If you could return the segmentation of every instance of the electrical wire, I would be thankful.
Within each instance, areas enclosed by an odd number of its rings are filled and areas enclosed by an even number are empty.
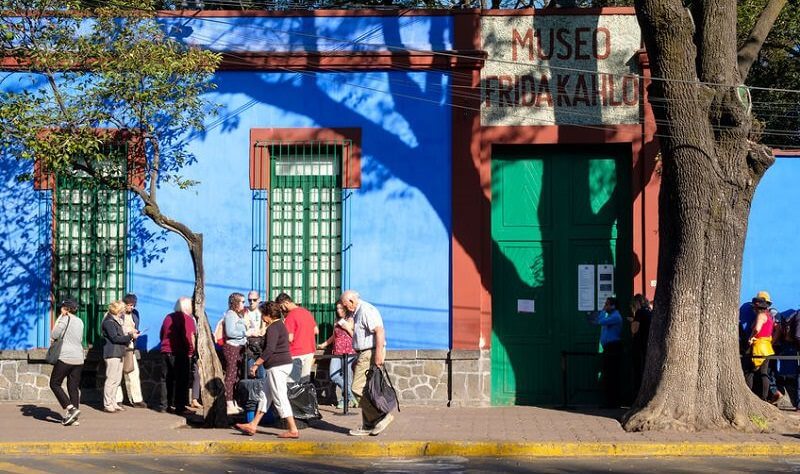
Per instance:
[[[435,101],[407,94],[401,94],[377,88],[366,87],[360,84],[349,83],[345,82],[346,85],[363,88],[381,93],[385,93],[401,97],[435,103],[441,106],[441,101]],[[454,98],[461,98],[469,100],[482,100],[484,94],[486,89],[472,94],[468,93],[460,93],[456,90],[451,90],[451,96]],[[577,111],[565,109],[561,109],[557,113],[563,116],[571,116],[575,117],[588,116],[594,118],[598,117],[596,113],[582,113]],[[796,136],[798,133],[785,130],[765,129],[760,132],[765,135],[788,136]],[[610,130],[605,126],[595,126],[584,124],[576,123],[571,125],[586,128],[601,130]],[[449,106],[454,107],[459,107],[480,112],[480,108],[469,107],[450,103]],[[520,115],[519,113],[509,112],[506,116],[525,118],[530,118],[528,114]],[[315,71],[300,71],[288,68],[281,68],[288,72],[299,73],[310,73],[315,74]],[[444,74],[463,74],[471,76],[471,73],[459,73],[458,71],[446,70],[439,70]],[[729,130],[736,127],[726,127],[712,126],[713,131],[722,131]],[[537,120],[557,124],[556,120],[551,120],[546,118],[538,117]],[[241,39],[250,39],[250,36],[238,34],[233,34]],[[436,84],[429,84],[435,87],[439,87],[444,91],[447,87]],[[329,72],[340,72],[331,68],[320,68]],[[318,35],[308,35],[317,38],[329,39],[331,38]],[[657,124],[667,125],[666,121],[656,120]],[[656,100],[651,99],[651,104],[657,107],[661,106],[657,104],[652,104]],[[425,53],[444,54],[430,51],[424,51]],[[200,39],[204,39],[202,35],[193,35]],[[502,90],[488,88],[490,92]],[[236,54],[228,52],[229,56],[236,57]],[[659,135],[657,135],[668,139],[669,135]],[[393,66],[393,69],[404,69],[401,67]],[[412,83],[416,86],[416,82],[412,81],[405,81],[408,83]],[[388,75],[389,80],[397,80],[392,78],[392,75]],[[343,42],[353,43],[350,39]],[[588,71],[596,74],[600,72],[597,71]],[[227,25],[234,26],[226,22],[221,22]],[[246,62],[246,58],[238,57]],[[417,51],[419,50],[405,50],[403,51]],[[283,33],[294,34],[293,32],[287,32]],[[663,98],[658,100],[666,102]],[[212,38],[204,38],[208,41]],[[375,46],[374,42],[369,45]],[[412,71],[411,67],[406,69]],[[210,20],[207,17],[202,19]],[[361,36],[366,36],[367,32]],[[378,28],[372,31],[378,31]],[[501,89],[505,92],[507,89]],[[455,55],[461,57],[465,56]]]

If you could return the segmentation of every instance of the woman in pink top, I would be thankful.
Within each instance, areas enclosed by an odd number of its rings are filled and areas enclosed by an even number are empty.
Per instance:
[[[762,299],[757,298],[753,300],[753,308],[756,313],[755,323],[749,341],[751,347],[752,361],[752,370],[748,371],[746,375],[746,381],[749,387],[752,391],[754,382],[754,378],[758,375],[761,382],[761,389],[759,394],[763,400],[767,400],[769,392],[769,362],[764,358],[774,354],[772,343],[772,337],[774,326],[774,320],[769,311],[769,306],[767,302]]]
[[[347,385],[345,388],[342,361],[341,357],[331,359],[329,372],[331,380],[341,389],[343,397],[346,393],[351,407],[356,407],[356,401],[351,391],[351,387],[353,379],[353,365],[356,355],[352,345],[352,338],[354,325],[352,316],[348,315],[341,303],[337,302],[336,306],[337,320],[334,326],[333,335],[327,339],[324,343],[318,345],[318,349],[325,349],[333,342],[333,349],[332,354],[336,356],[346,355],[345,369],[347,370]],[[339,400],[337,407],[344,408],[344,400]]]

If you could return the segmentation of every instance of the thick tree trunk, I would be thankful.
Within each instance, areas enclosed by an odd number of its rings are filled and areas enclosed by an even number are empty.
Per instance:
[[[654,430],[667,429],[690,430],[733,427],[744,430],[764,430],[779,419],[777,409],[757,398],[746,386],[738,354],[737,323],[743,245],[753,188],[743,190],[724,182],[719,175],[702,171],[708,167],[697,165],[709,159],[703,152],[688,150],[665,161],[659,211],[660,237],[658,283],[646,370],[641,390],[634,406],[623,421],[626,430]]]
[[[784,423],[778,409],[757,398],[746,386],[738,352],[738,308],[743,249],[750,207],[756,186],[774,158],[751,141],[751,119],[747,106],[738,99],[736,89],[740,81],[735,44],[736,6],[732,0],[709,0],[693,3],[691,14],[679,0],[636,0],[637,15],[656,79],[648,89],[659,125],[663,164],[659,204],[659,240],[658,282],[645,373],[637,400],[622,421],[626,430],[637,430],[733,428],[743,430],[770,430]]]

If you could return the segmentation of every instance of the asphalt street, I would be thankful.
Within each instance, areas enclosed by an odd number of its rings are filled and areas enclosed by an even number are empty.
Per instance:
[[[695,457],[673,458],[491,458],[437,457],[407,459],[387,458],[331,458],[256,456],[177,456],[159,457],[140,455],[104,455],[100,456],[66,456],[0,457],[0,472],[24,474],[106,472],[157,473],[244,473],[259,472],[312,474],[333,472],[352,473],[546,473],[640,473],[647,472],[670,473],[743,473],[800,472],[800,458],[774,458],[751,457],[745,458]]]

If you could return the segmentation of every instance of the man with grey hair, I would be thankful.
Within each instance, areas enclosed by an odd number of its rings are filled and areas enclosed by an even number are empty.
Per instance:
[[[366,373],[372,366],[382,366],[385,360],[386,352],[386,341],[385,332],[381,315],[377,308],[360,298],[359,294],[353,290],[347,290],[340,296],[340,301],[347,311],[354,315],[353,347],[357,354],[352,385],[352,392],[362,411],[362,426],[349,431],[349,435],[354,436],[378,435],[385,430],[395,417],[390,413],[384,414],[379,411],[363,393],[367,382]]]
[[[264,337],[266,330],[266,324],[262,322],[261,313],[259,309],[260,299],[259,291],[251,290],[247,295],[247,301],[248,305],[245,311],[245,315],[244,319],[247,327],[246,334],[249,337]],[[253,365],[258,355],[254,355],[246,350],[247,358],[247,371]],[[262,379],[265,377],[266,371],[263,366],[258,366],[256,378]]]

